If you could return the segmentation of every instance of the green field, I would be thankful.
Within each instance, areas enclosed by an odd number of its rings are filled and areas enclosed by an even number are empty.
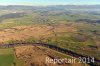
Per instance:
[[[24,63],[20,60],[16,59],[15,54],[14,56],[14,52],[12,48],[0,48],[0,66],[13,66],[14,63],[16,63],[16,66],[22,66],[23,64]]]

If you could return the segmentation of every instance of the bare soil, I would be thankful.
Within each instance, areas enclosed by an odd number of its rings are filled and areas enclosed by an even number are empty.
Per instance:
[[[62,63],[62,64],[58,64],[58,63],[54,64],[53,63],[46,63],[46,57],[48,57],[52,59],[52,58],[56,58],[57,56],[55,55],[55,51],[51,50],[51,49],[46,49],[47,48],[39,47],[39,46],[23,46],[23,47],[15,47],[15,54],[16,54],[16,56],[18,59],[24,60],[24,66],[32,66],[33,65],[33,66],[85,66],[83,64],[80,64],[80,63],[73,63],[73,64],[64,64]],[[53,57],[51,58],[51,57]],[[60,57],[59,57],[60,58]]]

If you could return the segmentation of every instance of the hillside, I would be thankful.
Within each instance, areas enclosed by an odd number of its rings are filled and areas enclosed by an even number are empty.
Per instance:
[[[52,57],[54,58],[60,56],[59,58],[67,57],[65,58],[73,57],[71,54],[71,53],[65,55],[63,51],[61,54],[61,52],[50,49],[50,47],[37,46],[19,46],[21,45],[25,43],[26,45],[26,43],[29,45],[32,43],[36,43],[52,45],[63,49],[69,50],[74,53],[78,55],[82,55],[82,56],[95,58],[95,60],[100,60],[100,9],[100,5],[60,5],[42,6],[33,6],[15,5],[10,5],[6,6],[0,6],[0,58],[4,60],[2,61],[1,59],[0,62],[1,66],[9,66],[13,65],[22,66],[38,66],[36,65],[43,66],[50,66],[49,64],[45,64],[44,61],[45,57]],[[83,64],[89,65],[89,63],[78,64],[76,63],[74,64],[58,64],[52,65],[51,63],[51,66],[86,66]],[[93,63],[91,63],[95,66],[99,66],[100,65],[97,61]],[[18,44],[21,44],[18,46],[20,47],[14,47]],[[2,63],[4,62],[8,64],[6,64]],[[6,57],[7,59],[7,60],[5,59]],[[3,52],[4,50],[4,54]]]

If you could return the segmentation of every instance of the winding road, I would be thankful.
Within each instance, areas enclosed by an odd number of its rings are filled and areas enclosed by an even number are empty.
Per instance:
[[[28,45],[35,46],[41,46],[49,48],[57,51],[63,53],[67,55],[69,55],[76,58],[83,57],[87,58],[92,59],[92,57],[84,55],[79,54],[70,50],[61,48],[54,45],[49,44],[45,43],[37,43],[29,42],[31,43],[24,42],[20,42],[22,43],[18,43],[6,44],[0,44],[0,47],[3,48],[11,48],[19,46],[30,46]],[[96,64],[96,63],[100,63],[100,60],[99,60],[95,58],[94,59],[95,63],[92,63],[94,62],[87,63],[88,65],[93,66],[100,66]]]

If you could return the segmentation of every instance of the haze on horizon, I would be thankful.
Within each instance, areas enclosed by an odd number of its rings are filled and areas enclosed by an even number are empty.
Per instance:
[[[100,0],[0,0],[0,5],[26,5],[39,6],[53,5],[100,5]]]

